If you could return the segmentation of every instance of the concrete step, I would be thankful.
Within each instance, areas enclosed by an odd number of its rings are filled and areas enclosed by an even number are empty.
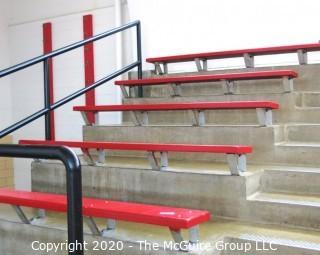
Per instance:
[[[235,250],[230,247],[224,252],[219,254],[228,255],[241,255],[247,254],[251,255],[262,254],[266,255],[285,254],[295,254],[300,255],[302,254],[315,255],[319,254],[320,250],[320,245],[317,243],[308,242],[300,241],[295,241],[286,239],[269,237],[270,236],[260,235],[245,234],[238,238],[230,237],[224,239],[224,243],[230,243],[238,245],[239,250]]]
[[[285,132],[286,140],[290,142],[298,142],[315,143],[319,142],[320,144],[320,125],[318,124],[287,124],[289,125],[285,125]]]
[[[265,192],[278,193],[288,193],[302,195],[308,195],[310,196],[315,195],[320,196],[320,168],[311,168],[303,167],[305,168],[298,167],[294,168],[284,167],[280,168],[278,167],[273,169],[265,169],[261,177],[260,182],[261,186],[260,187],[261,191]]]
[[[245,144],[253,146],[253,153],[248,155],[248,162],[252,164],[279,164],[297,166],[309,166],[318,167],[320,163],[320,159],[318,156],[320,152],[320,144],[284,142],[285,138],[283,131],[284,129],[280,126],[265,127],[247,126],[207,126],[203,127],[181,126],[151,126],[147,127],[125,126],[84,126],[83,132],[84,136],[84,140],[111,141],[148,142],[170,143],[223,144]],[[225,155],[190,153],[169,153],[169,159],[189,160],[200,160],[212,162],[226,162]],[[129,156],[145,156],[146,153],[109,151],[108,155]]]
[[[320,107],[320,92],[300,92],[302,93],[297,93],[297,105],[301,107]]]
[[[252,195],[248,197],[248,200],[253,201],[258,201],[262,202],[275,203],[293,205],[303,206],[310,207],[315,207],[320,208],[320,196],[299,195],[293,194],[280,193],[260,192],[256,192],[258,193]]]
[[[233,95],[217,96],[196,96],[184,97],[160,98],[125,99],[124,104],[145,103],[183,102],[194,101],[210,102],[213,101],[235,101],[258,100],[267,100],[274,101],[280,104],[280,109],[273,111],[273,121],[275,124],[296,123],[301,123],[320,124],[320,107],[300,107],[296,97],[299,97],[299,92],[294,93],[276,94]],[[255,110],[216,110],[214,111],[206,111],[206,118],[208,123],[215,124],[257,124],[257,118]],[[154,112],[149,113],[150,121],[153,124],[190,124],[191,117],[188,111],[173,111],[169,112]],[[130,122],[132,121],[129,113],[123,113],[123,122]]]
[[[231,126],[205,126],[201,127],[183,126],[175,126],[151,126],[147,127],[141,126],[84,126],[83,132],[84,136],[84,140],[107,141],[147,142],[170,143],[203,144],[245,144],[253,146],[254,149],[252,154],[248,154],[248,162],[264,162],[268,156],[274,149],[274,142],[283,141],[282,128],[277,126],[267,127],[261,127],[245,125]],[[210,154],[206,153],[201,154],[197,153],[169,153],[169,159],[189,160],[199,160],[225,162],[226,158],[225,155]],[[146,154],[133,151],[111,151],[106,153],[110,155],[133,156],[142,156]]]
[[[273,117],[274,123],[286,122],[288,119],[288,113],[295,109],[295,93],[282,93],[280,94],[263,94],[241,95],[225,95],[207,96],[209,95],[201,96],[190,96],[166,98],[151,98],[129,99],[124,99],[124,104],[133,104],[137,103],[144,104],[152,103],[181,102],[208,102],[231,101],[252,101],[267,100],[276,102],[280,104],[280,109],[273,111]],[[211,110],[209,111],[205,111],[207,123],[216,124],[257,124],[257,115],[255,110]],[[192,120],[190,112],[186,111],[169,111],[165,112],[149,112],[149,119],[151,124],[190,124]],[[123,122],[132,122],[130,113],[123,113]]]
[[[319,229],[320,225],[319,213],[320,209],[320,196],[291,195],[293,194],[274,193],[258,192],[252,195],[247,198],[249,204],[252,211],[251,220],[255,220],[262,222],[276,222],[279,224],[288,224],[294,226],[304,227],[308,227],[314,229]]]
[[[132,164],[128,164],[121,167],[116,165],[96,166],[83,165],[83,191],[86,196],[136,202],[202,209],[210,211],[214,219],[219,218],[227,218],[241,220],[253,223],[280,224],[319,230],[320,223],[318,206],[313,206],[318,201],[311,201],[307,204],[299,203],[282,203],[250,199],[250,197],[255,197],[260,187],[261,167],[257,167],[252,171],[247,172],[244,176],[230,176],[220,168],[220,172],[210,171],[204,167],[203,171],[187,170],[189,165],[181,161],[179,169],[170,169],[166,171],[155,171],[142,167],[133,168]],[[65,170],[62,164],[46,162],[36,162],[32,163],[32,189],[35,191],[61,193],[65,193]]]
[[[308,65],[271,67],[262,67],[242,69],[222,70],[215,70],[201,73],[208,74],[238,72],[255,71],[287,69],[293,70],[298,72],[299,76],[298,78],[294,80],[294,91],[319,91],[319,87],[316,81],[320,66],[319,64],[310,64]],[[244,81],[236,82],[236,93],[245,94],[268,93],[279,93],[283,92],[283,89],[281,80],[267,80],[263,81]],[[194,85],[190,84],[183,87],[183,95],[187,96],[223,94],[222,83],[208,84],[199,85],[199,84]],[[170,88],[163,86],[152,86],[154,87],[145,88],[144,93],[146,97],[170,97]],[[171,74],[168,76],[177,75],[198,74],[193,72],[187,73]]]
[[[192,247],[188,254],[214,255],[248,254],[263,255],[267,254],[278,255],[290,254],[291,255],[314,255],[319,254],[320,248],[319,249],[320,241],[319,232],[286,228],[282,226],[275,226],[271,227],[267,225],[257,224],[250,224],[243,222],[227,220],[216,220],[201,225],[200,230],[200,245]],[[67,238],[66,223],[65,215],[47,212],[47,216],[41,223],[34,226],[18,223],[19,219],[15,215],[13,210],[7,206],[0,206],[0,254],[20,255],[22,250],[24,254],[29,255],[36,254],[31,245],[33,241],[38,241],[42,243],[65,243]],[[163,246],[165,242],[170,242],[171,240],[168,230],[161,227],[123,222],[117,222],[116,230],[111,233],[109,237],[102,237],[92,236],[86,226],[84,226],[85,234],[84,238],[87,243],[85,254],[105,254],[108,252],[100,250],[93,251],[93,246],[95,241],[100,243],[116,241],[124,245],[124,249],[111,251],[111,254],[119,255],[122,254],[145,254],[156,255],[173,254],[178,255],[187,254],[178,251],[164,250]],[[138,242],[143,240],[159,246],[159,250],[147,249],[147,246],[140,246]],[[224,246],[224,244],[232,244],[247,248],[246,250],[232,251],[232,246]],[[57,252],[52,251],[48,252],[43,251],[41,254],[66,254],[66,250],[58,249]],[[265,251],[261,251],[263,241],[265,248],[271,247],[275,249],[272,253]],[[100,219],[95,219],[100,228],[105,227],[105,221]],[[183,236],[186,237],[187,233],[183,230]],[[246,242],[246,246],[240,246]]]
[[[318,167],[320,163],[319,152],[320,154],[320,143],[302,142],[282,142],[276,144],[274,152],[274,158],[276,163],[283,164],[301,166],[314,167]]]

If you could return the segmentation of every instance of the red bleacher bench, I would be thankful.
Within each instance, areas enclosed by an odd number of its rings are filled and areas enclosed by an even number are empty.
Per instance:
[[[200,75],[177,76],[165,77],[161,77],[131,80],[120,80],[115,82],[115,84],[121,86],[122,91],[125,97],[128,97],[128,94],[124,86],[132,87],[137,86],[170,85],[173,91],[172,96],[181,96],[181,84],[191,84],[209,82],[214,82],[225,81],[225,94],[234,94],[235,81],[248,80],[276,79],[283,79],[284,92],[291,92],[293,89],[293,78],[295,78],[299,75],[294,71],[290,70],[273,70],[271,71],[262,71],[250,72],[230,73],[220,74]]]
[[[92,125],[86,117],[88,112],[97,114],[99,112],[128,111],[132,113],[131,115],[134,123],[137,125],[148,125],[148,112],[153,111],[168,111],[187,110],[192,112],[193,124],[199,126],[205,125],[205,119],[204,110],[228,110],[251,109],[256,109],[258,117],[258,121],[261,126],[265,126],[272,125],[272,109],[279,109],[279,104],[269,101],[228,101],[226,102],[195,102],[171,103],[149,104],[134,104],[112,105],[90,106],[75,106],[73,109],[81,112],[85,122],[88,125]]]
[[[169,228],[175,241],[178,242],[184,241],[181,234],[181,229],[188,229],[190,234],[190,242],[196,242],[199,240],[198,231],[199,224],[206,222],[210,220],[210,213],[207,211],[152,205],[96,199],[90,198],[83,198],[83,213],[85,221],[94,235],[108,236],[109,232],[115,229],[115,220],[124,221],[162,226]],[[21,207],[28,207],[58,212],[67,212],[67,199],[65,195],[35,192],[21,191],[5,188],[0,188],[0,203],[12,205],[23,223],[32,224],[33,220],[28,219]],[[92,217],[108,219],[107,228],[102,231],[99,230]]]
[[[82,142],[72,141],[57,141],[35,140],[20,140],[19,144],[37,145],[66,146],[76,148],[80,148],[89,158],[92,164],[94,164],[94,160],[90,154],[89,149],[96,149],[99,153],[99,163],[104,163],[105,157],[104,150],[109,150],[144,151],[148,152],[148,159],[153,170],[166,170],[168,167],[168,152],[182,152],[205,153],[213,153],[226,154],[230,171],[232,175],[239,175],[246,170],[246,154],[251,153],[252,151],[252,147],[243,145],[205,145],[183,144],[170,144],[148,143],[139,143],[117,142],[102,142],[86,141]],[[160,152],[160,163],[156,156],[156,152]]]
[[[155,69],[158,74],[168,73],[167,63],[174,63],[195,61],[198,71],[207,71],[207,60],[216,59],[232,58],[239,57],[243,57],[246,67],[250,68],[254,67],[254,56],[272,55],[276,54],[297,53],[299,62],[299,64],[303,65],[308,63],[307,56],[308,52],[316,51],[320,51],[320,43],[312,43],[310,44],[304,44],[283,46],[279,46],[258,48],[249,49],[231,50],[214,52],[210,52],[190,54],[168,56],[151,58],[147,58],[146,61],[155,65]],[[163,68],[160,66],[163,65]]]

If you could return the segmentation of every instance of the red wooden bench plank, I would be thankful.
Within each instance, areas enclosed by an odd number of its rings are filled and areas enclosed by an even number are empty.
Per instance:
[[[241,57],[245,54],[249,54],[254,56],[261,55],[281,54],[286,53],[293,53],[298,50],[313,51],[320,51],[320,43],[314,43],[310,44],[303,44],[283,46],[278,46],[258,48],[248,49],[232,50],[213,52],[198,53],[192,54],[187,54],[167,56],[161,57],[147,58],[146,61],[150,63],[157,63],[155,62],[164,63],[172,63],[177,62],[192,61],[197,58],[202,59],[216,59],[237,57]]]
[[[134,104],[112,105],[90,106],[76,106],[72,109],[76,111],[88,112],[92,112],[115,111],[153,111],[176,110],[196,110],[233,109],[254,109],[258,108],[273,109],[279,109],[279,104],[269,101],[228,101],[226,102],[195,102],[171,103],[149,104]]]
[[[251,72],[231,73],[219,74],[201,75],[179,76],[166,77],[156,78],[152,78],[137,80],[123,80],[115,81],[115,85],[132,86],[155,85],[175,83],[175,84],[186,83],[209,82],[228,80],[232,81],[237,80],[247,80],[270,79],[275,79],[284,77],[295,78],[299,75],[295,71],[289,70],[276,70],[274,71],[267,71]]]
[[[139,143],[117,142],[106,142],[84,141],[57,141],[35,140],[20,140],[18,144],[40,145],[63,146],[67,146],[75,148],[90,149],[130,150],[145,151],[153,151],[157,152],[161,151],[172,152],[198,152],[234,154],[246,154],[252,152],[252,147],[244,145],[205,145],[183,144],[169,144],[147,143]]]
[[[96,217],[133,222],[164,226],[177,230],[182,229],[188,229],[199,224],[210,220],[210,213],[206,211],[195,210],[162,206],[150,205],[134,203],[113,201],[99,199],[83,198],[83,214],[86,216]],[[61,212],[66,212],[67,208],[67,203],[66,196],[62,195],[46,193],[20,191],[4,188],[0,188],[0,203],[2,203],[19,206],[23,206]]]

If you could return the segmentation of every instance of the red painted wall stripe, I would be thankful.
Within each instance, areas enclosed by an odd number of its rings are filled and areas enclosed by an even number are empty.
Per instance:
[[[91,43],[84,46],[84,58],[85,86],[88,86],[94,83],[95,80],[94,75],[94,48],[93,43]],[[83,17],[83,34],[84,40],[93,36],[93,19],[92,15],[86,15],[84,16]],[[95,104],[95,91],[93,90],[85,94],[85,100],[86,106],[94,106]],[[87,113],[87,117],[89,122],[91,123],[95,123],[95,117],[94,113]]]
[[[43,26],[43,53],[46,54],[51,52],[53,47],[52,46],[52,25],[49,21],[49,23],[44,23]],[[54,104],[54,90],[53,71],[53,63],[52,59],[49,59],[49,81],[50,99],[50,104]],[[53,111],[48,115],[50,116],[51,128],[51,139],[55,141],[55,116]]]

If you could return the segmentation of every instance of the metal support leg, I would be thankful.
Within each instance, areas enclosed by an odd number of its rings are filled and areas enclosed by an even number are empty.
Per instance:
[[[105,229],[101,231],[102,236],[105,237],[110,237],[110,233],[111,234],[115,231],[116,227],[116,220],[110,219],[107,220],[107,225]]]
[[[108,219],[107,222],[107,230],[114,230],[116,227],[116,220],[110,219]]]
[[[203,59],[202,61],[203,65],[203,71],[208,71],[208,66],[207,59]]]
[[[132,120],[134,123],[134,125],[139,126],[141,126],[142,125],[140,121],[139,117],[135,111],[130,111],[131,116]]]
[[[106,155],[105,150],[101,149],[98,149],[98,163],[104,165],[106,161],[105,158],[106,160]]]
[[[182,245],[179,246],[180,250],[183,251],[187,252],[189,249],[187,248],[189,248],[187,243],[185,242],[184,241],[183,236],[182,238],[181,230],[176,230],[170,229],[170,232],[175,243],[184,244],[185,246],[186,247],[181,247]]]
[[[207,61],[208,60],[204,59],[195,58],[195,61],[198,72],[205,71],[207,71]]]
[[[92,125],[92,123],[90,123],[87,117],[87,116],[86,112],[81,111],[81,114],[84,121],[85,125]]]
[[[160,63],[156,62],[155,64],[154,62],[155,68],[155,73],[159,75],[168,74],[168,67],[167,63]],[[163,65],[163,69],[161,68],[161,64]]]
[[[45,218],[46,216],[46,210],[42,209],[38,209],[38,212],[37,217],[40,218]]]
[[[308,64],[308,56],[306,51],[302,50],[299,50],[297,51],[299,63],[300,65],[304,65]]]
[[[241,175],[241,173],[246,171],[246,155],[231,154],[227,154],[227,158],[231,174],[231,175],[235,175],[237,176]]]
[[[246,52],[243,56],[244,58],[245,66],[248,68],[253,68],[254,66],[254,56],[247,53]]]
[[[30,224],[38,224],[43,220],[46,218],[46,211],[43,209],[38,209],[37,214],[37,215],[29,220],[30,222]]]
[[[293,91],[293,79],[288,77],[283,77],[283,84],[284,92],[289,93]]]
[[[168,74],[168,64],[167,63],[163,63],[163,74]]]
[[[204,111],[194,110],[192,110],[193,114],[193,125],[196,126],[204,126],[206,122],[205,119],[205,115]]]
[[[94,117],[95,115],[95,123],[92,124],[96,126],[100,124],[100,117],[99,112],[95,112]]]
[[[264,126],[268,126],[272,125],[272,110],[270,109],[262,108],[258,108],[256,109],[259,125]]]
[[[160,152],[160,156],[161,170],[166,170],[168,167],[168,152]]]
[[[131,116],[133,121],[136,126],[141,126],[150,124],[149,123],[148,112],[144,111],[145,112],[141,112],[131,111]]]
[[[142,125],[146,125],[145,126],[149,125],[149,121],[148,112],[146,111],[142,112],[140,112],[141,119]]]
[[[226,80],[225,79],[224,94],[228,95],[229,94],[234,94],[235,92],[235,83],[234,81]]]
[[[95,161],[93,159],[90,153],[89,154],[89,149],[85,149],[83,148],[81,149],[83,153],[86,157],[87,157],[89,161],[89,165],[95,165]]]
[[[189,239],[191,244],[194,244],[199,242],[199,226],[197,226],[199,225],[195,226],[189,229]]]
[[[92,234],[95,235],[100,236],[101,234],[101,233],[94,220],[92,217],[84,217],[84,220],[87,225],[89,228]]]
[[[24,212],[21,208],[22,207],[18,206],[12,205],[12,207],[15,211],[22,222],[26,224],[30,224],[31,223],[29,219],[27,217]]]
[[[125,98],[129,98],[130,97],[127,90],[125,86],[120,86],[122,93],[123,97]]]
[[[148,154],[148,160],[150,164],[152,169],[155,170],[160,170],[160,167],[157,159],[155,155],[155,152],[151,151],[149,151]]]
[[[174,241],[177,243],[180,243],[184,241],[183,236],[182,238],[181,230],[174,230],[170,229],[170,232]]]
[[[172,93],[171,96],[181,96],[181,85],[179,84],[175,84],[174,83],[170,84],[170,85],[172,89]]]

